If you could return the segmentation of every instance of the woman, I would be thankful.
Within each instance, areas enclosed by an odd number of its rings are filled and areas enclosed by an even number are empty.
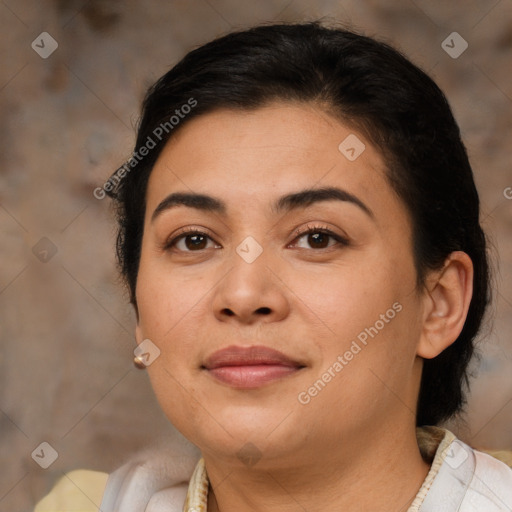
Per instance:
[[[118,258],[137,315],[135,364],[147,368],[157,398],[169,419],[201,452],[201,459],[156,455],[128,463],[109,476],[77,473],[73,484],[91,497],[95,493],[103,511],[271,511],[275,510],[484,511],[512,510],[512,470],[497,458],[471,448],[437,425],[461,411],[465,398],[468,365],[489,297],[485,237],[479,224],[479,202],[465,148],[445,97],[432,80],[391,47],[353,32],[310,24],[262,26],[222,37],[190,53],[151,88],[145,99],[134,154],[95,195],[106,192],[117,201],[119,221]],[[52,510],[48,500],[35,510]]]

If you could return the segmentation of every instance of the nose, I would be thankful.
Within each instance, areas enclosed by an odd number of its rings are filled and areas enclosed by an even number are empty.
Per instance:
[[[266,256],[264,251],[256,260],[249,263],[245,261],[235,252],[229,263],[231,268],[215,289],[213,301],[214,314],[218,320],[250,324],[261,322],[269,323],[282,320],[289,314],[290,306],[287,287],[278,276],[279,272],[275,259]]]

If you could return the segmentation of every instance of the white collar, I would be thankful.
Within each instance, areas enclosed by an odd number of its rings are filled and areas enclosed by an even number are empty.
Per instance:
[[[474,450],[458,439],[449,431],[445,431],[445,435],[436,452],[431,470],[409,511],[414,512],[512,512],[512,469],[490,455]],[[156,452],[148,452],[125,464],[109,476],[100,510],[104,512],[182,512],[186,500],[195,512],[206,512],[207,485],[204,485],[206,473],[199,454],[172,455],[168,450],[160,450]],[[193,503],[187,499],[187,494],[200,497]]]

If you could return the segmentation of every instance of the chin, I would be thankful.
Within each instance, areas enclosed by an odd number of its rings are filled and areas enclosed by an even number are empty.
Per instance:
[[[216,405],[212,402],[208,411],[204,410],[191,421],[191,416],[188,414],[179,418],[175,415],[169,415],[169,419],[182,434],[201,449],[209,450],[210,446],[225,454],[236,452],[249,442],[255,445],[258,449],[263,450],[275,443],[280,446],[290,441],[292,436],[297,438],[297,418],[293,411],[283,406],[277,409],[268,408],[262,405],[254,406]]]

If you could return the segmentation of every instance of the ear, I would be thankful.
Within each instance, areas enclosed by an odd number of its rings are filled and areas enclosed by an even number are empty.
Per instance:
[[[455,251],[448,256],[442,269],[431,273],[426,280],[426,288],[424,292],[423,327],[417,350],[417,355],[426,359],[434,358],[455,341],[461,332],[466,319],[473,291],[473,265],[471,259],[465,252]]]

